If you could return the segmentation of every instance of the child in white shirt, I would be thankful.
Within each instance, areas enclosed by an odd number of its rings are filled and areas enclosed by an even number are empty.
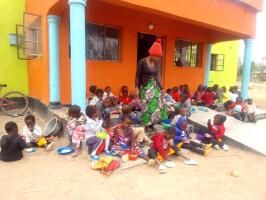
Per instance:
[[[110,155],[110,151],[108,149],[110,138],[110,137],[102,126],[103,125],[103,121],[99,119],[99,113],[96,108],[95,106],[88,106],[86,109],[87,120],[86,127],[85,140],[88,147],[88,153],[90,154],[90,158],[94,160],[99,160],[99,156],[96,155],[97,151],[102,144],[104,141],[105,143],[105,152]],[[106,133],[105,136],[101,137],[100,135],[104,132]]]
[[[44,147],[48,150],[52,150],[53,146],[54,148],[54,143],[52,142],[50,143],[47,139],[49,138],[45,138],[43,134],[42,130],[36,123],[35,117],[32,115],[27,115],[24,120],[26,125],[24,126],[23,130],[22,137],[25,141],[27,146],[30,147]]]

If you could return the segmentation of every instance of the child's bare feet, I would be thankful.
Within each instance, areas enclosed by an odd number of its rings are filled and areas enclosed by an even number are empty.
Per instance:
[[[148,166],[152,167],[153,166],[155,165],[155,160],[151,159],[148,161]]]

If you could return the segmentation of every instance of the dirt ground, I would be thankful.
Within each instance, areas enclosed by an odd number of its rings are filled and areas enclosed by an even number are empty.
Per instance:
[[[158,174],[156,169],[143,165],[130,169],[116,171],[111,177],[105,177],[98,172],[90,169],[90,164],[86,152],[74,159],[67,156],[60,156],[55,151],[48,153],[41,149],[34,153],[24,153],[24,159],[13,163],[8,163],[0,162],[0,200],[19,200],[52,199],[59,200],[90,199],[129,200],[134,199],[155,200],[159,199],[202,200],[239,200],[266,200],[266,189],[265,185],[266,181],[266,158],[257,154],[251,153],[231,146],[228,152],[212,150],[207,158],[186,151],[185,153],[199,162],[199,166],[186,166],[179,157],[173,159],[177,166],[173,169],[169,169],[165,175]],[[9,118],[0,114],[0,132],[4,133],[3,127],[7,121],[12,120],[18,123],[20,130],[22,130],[23,124],[23,118]],[[230,172],[237,169],[240,173],[240,177],[231,177]],[[38,124],[44,127],[45,121],[37,116]],[[56,145],[59,146],[66,144],[65,139],[61,139]],[[265,120],[258,123],[265,123]]]
[[[264,83],[251,83],[250,86],[249,93],[250,91],[250,96],[254,98],[255,100],[256,105],[261,108],[266,109],[266,82],[262,82]]]
[[[262,82],[258,83],[251,82],[249,85],[249,96],[253,98],[254,98],[254,100],[257,106],[260,108],[266,109],[266,82]],[[242,83],[238,83],[239,87],[241,84]]]

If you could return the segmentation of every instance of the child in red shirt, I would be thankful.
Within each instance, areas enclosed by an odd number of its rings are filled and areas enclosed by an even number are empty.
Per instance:
[[[215,92],[214,94],[211,87],[208,87],[206,92],[203,94],[202,99],[205,106],[210,108],[211,109],[216,109],[217,107],[218,106],[214,105],[214,100]]]
[[[130,97],[129,98],[129,93],[127,87],[124,87],[123,85],[121,92],[121,96],[120,94],[119,100],[120,104],[131,104],[131,100],[132,101]]]
[[[177,155],[185,159],[185,164],[196,164],[196,162],[182,154],[178,148],[174,145],[173,140],[176,134],[176,131],[174,127],[169,127],[171,128],[166,129],[166,131],[155,134],[152,138],[153,143],[151,147],[148,151],[148,157],[154,160],[159,166],[159,173],[167,172],[166,171],[166,167],[162,164],[161,164],[159,160],[158,157],[163,157],[160,160],[169,161],[170,161],[169,156],[170,155]]]
[[[174,87],[172,90],[172,97],[175,101],[176,102],[180,102],[180,93],[179,95],[178,87]]]
[[[207,143],[211,143],[215,146],[213,147],[218,150],[221,146],[223,149],[224,150],[228,150],[228,146],[224,144],[224,136],[225,130],[224,123],[226,120],[226,116],[219,114],[218,114],[214,116],[213,125],[211,124],[211,120],[208,120],[208,124],[209,133],[211,134],[205,134],[205,137],[207,137]]]

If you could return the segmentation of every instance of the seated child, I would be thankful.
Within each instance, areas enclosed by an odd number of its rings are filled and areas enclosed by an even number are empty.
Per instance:
[[[166,91],[166,94],[164,96],[166,103],[168,106],[174,106],[178,103],[174,100],[172,93],[172,89],[168,88]],[[180,100],[180,96],[179,98],[178,96],[179,102]],[[177,95],[179,96],[179,94]]]
[[[82,152],[80,151],[81,141],[85,138],[86,128],[85,123],[86,125],[86,118],[82,112],[80,107],[76,105],[72,105],[68,110],[69,119],[68,120],[66,128],[67,135],[70,137],[71,142],[75,149],[76,153],[72,155],[74,156],[73,157],[77,156]]]
[[[110,86],[106,86],[104,92],[103,96],[103,100],[104,100],[109,97],[114,97],[113,93],[111,91],[111,87]]]
[[[184,84],[183,87],[183,94],[186,94],[191,101],[192,99],[192,95],[191,97],[189,86],[186,84]]]
[[[215,93],[213,92],[211,87],[208,87],[207,90],[208,91],[204,93],[202,97],[202,98],[204,105],[205,106],[211,109],[215,110],[217,107],[218,106],[214,105],[214,99]]]
[[[214,95],[213,100],[214,98],[214,101],[219,99],[219,85],[218,84],[214,84],[212,88],[212,91]]]
[[[188,118],[191,114],[191,110],[192,104],[191,106],[191,101],[188,96],[187,94],[182,94],[181,97],[181,107],[185,108],[186,110],[186,115]]]
[[[171,119],[175,116],[176,110],[180,105],[180,104],[176,102],[173,98],[171,94],[172,94],[172,89],[168,88],[170,89],[167,89],[166,94],[163,95],[163,100],[165,101],[167,113],[169,119]]]
[[[169,90],[168,88],[168,92],[166,93],[171,94],[172,98],[175,102],[180,102],[181,101],[180,97],[180,93],[179,92],[178,87],[173,87],[172,91],[170,88]],[[170,92],[172,93],[167,93]],[[169,91],[170,89],[171,91]]]
[[[203,96],[205,92],[204,91],[204,86],[203,85],[199,85],[197,90],[194,94],[193,99],[195,101],[196,105],[203,105],[202,102],[203,102],[202,97]]]
[[[179,91],[180,95],[184,93],[184,89],[185,89],[184,85],[180,85],[179,87]]]
[[[209,153],[211,149],[209,148],[213,145],[208,145],[201,143],[195,142],[191,140],[190,140],[188,131],[187,130],[187,120],[185,116],[185,113],[182,113],[175,126],[176,131],[176,135],[174,139],[174,145],[176,145],[179,149],[181,148],[188,149],[195,152],[205,156]]]
[[[136,112],[140,112],[141,110],[141,100],[140,100],[138,95],[135,93],[130,93],[131,103],[132,107],[132,111]]]
[[[132,122],[128,115],[124,115],[126,116],[123,116],[121,125],[118,126],[114,129],[113,134],[113,138],[112,155],[114,155],[120,157],[123,161],[127,161],[128,159],[128,153],[132,153],[137,156],[147,161],[149,165],[153,165],[154,164],[154,160],[150,160],[148,156],[145,153],[138,145],[138,143],[135,138],[133,130],[131,127]]]
[[[236,86],[235,86],[231,87],[230,101],[231,100],[232,102],[236,102],[237,97],[239,97],[238,92],[238,87]]]
[[[85,141],[88,147],[88,152],[90,156],[91,159],[95,160],[99,160],[99,156],[96,155],[97,151],[104,141],[105,143],[105,152],[106,154],[110,154],[109,150],[108,150],[110,138],[110,136],[106,133],[106,135],[105,139],[103,139],[97,136],[97,133],[104,132],[106,132],[105,129],[101,126],[103,125],[103,121],[99,119],[99,113],[96,108],[95,106],[87,106],[86,110],[85,112],[87,116],[86,131],[85,137],[84,141]]]
[[[252,98],[248,98],[247,101],[246,108],[247,106],[247,119],[251,122],[256,123],[256,117],[255,115],[256,111],[256,107],[255,103],[254,103]]]
[[[118,99],[111,91],[111,87],[109,86],[107,86],[104,91],[103,98],[101,99],[105,100],[105,99],[110,97],[115,107],[117,104]]]
[[[3,135],[0,141],[0,145],[1,149],[0,154],[0,160],[7,162],[15,161],[19,160],[23,158],[23,154],[22,152],[25,147],[26,149],[26,143],[18,133],[18,127],[16,123],[14,122],[8,122],[5,124],[5,128],[7,135]]]
[[[231,116],[232,116],[239,120],[244,121],[245,121],[246,117],[246,111],[244,109],[243,102],[242,104],[242,99],[241,97],[237,97],[235,104],[234,102],[229,106],[229,110],[230,109],[228,114]]]
[[[53,136],[48,137],[50,136],[45,137],[43,134],[42,130],[36,123],[35,117],[32,115],[27,115],[24,119],[26,125],[24,126],[23,130],[22,137],[25,141],[27,145],[27,147],[45,147],[47,151],[48,150],[52,150],[55,144],[51,141],[55,140]]]
[[[211,143],[215,149],[220,149],[221,146],[225,151],[228,150],[228,146],[225,144],[224,143],[224,136],[225,130],[224,123],[226,120],[226,116],[219,114],[218,114],[214,116],[213,125],[211,124],[211,120],[208,120],[208,124],[209,134],[205,134],[205,136],[206,138],[202,141],[209,144]]]
[[[132,107],[131,105],[125,104],[123,105],[122,106],[122,110],[121,108],[122,114],[121,112],[118,119],[118,123],[122,123],[122,120],[123,116],[127,115],[129,116],[131,120],[134,125],[139,124],[141,124],[141,117],[137,111],[137,113],[133,112]]]
[[[230,98],[230,95],[225,86],[222,87],[222,91],[221,98],[223,103],[225,103],[229,101],[230,100],[229,96]]]
[[[110,128],[111,126],[111,118],[110,118],[112,113],[116,113],[120,111],[114,106],[114,105],[113,101],[111,97],[107,97],[103,102],[103,112],[101,113],[101,117],[103,121],[103,127],[106,128]]]
[[[103,95],[104,93],[102,89],[97,89],[95,94],[97,95],[95,96],[94,96],[92,100],[90,101],[89,105],[92,106],[96,106],[97,110],[102,113],[103,111],[103,102],[102,98],[103,100]]]
[[[151,148],[148,150],[148,154],[149,158],[153,159],[159,166],[159,173],[166,172],[166,167],[162,164],[161,163],[162,160],[167,161],[171,161],[169,157],[171,155],[177,155],[185,159],[185,164],[193,164],[193,161],[196,165],[195,161],[183,155],[175,146],[171,144],[176,134],[176,131],[174,127],[170,127],[165,130],[165,132],[156,133],[152,138],[153,143],[152,144]]]
[[[141,116],[133,112],[132,113],[132,109],[130,105],[123,105],[122,108],[122,112],[119,116],[118,123],[120,124],[122,123],[122,119],[126,116],[128,116],[130,119],[133,125],[132,130],[133,129],[134,136],[139,145],[144,143],[151,144],[151,140],[147,137],[145,133],[145,129],[142,127],[133,126],[135,125],[138,125],[141,124],[141,119],[140,121]]]
[[[96,96],[97,86],[95,85],[91,85],[89,88],[89,94],[87,96],[87,106],[89,104],[92,99]]]
[[[175,116],[171,122],[171,125],[174,126],[176,125],[180,117],[182,116],[186,118],[186,108],[182,107],[181,106],[178,110],[178,114]]]
[[[123,86],[121,91],[121,95],[119,96],[119,100],[120,104],[131,104],[131,98],[129,97],[129,93],[127,87],[125,86]]]

